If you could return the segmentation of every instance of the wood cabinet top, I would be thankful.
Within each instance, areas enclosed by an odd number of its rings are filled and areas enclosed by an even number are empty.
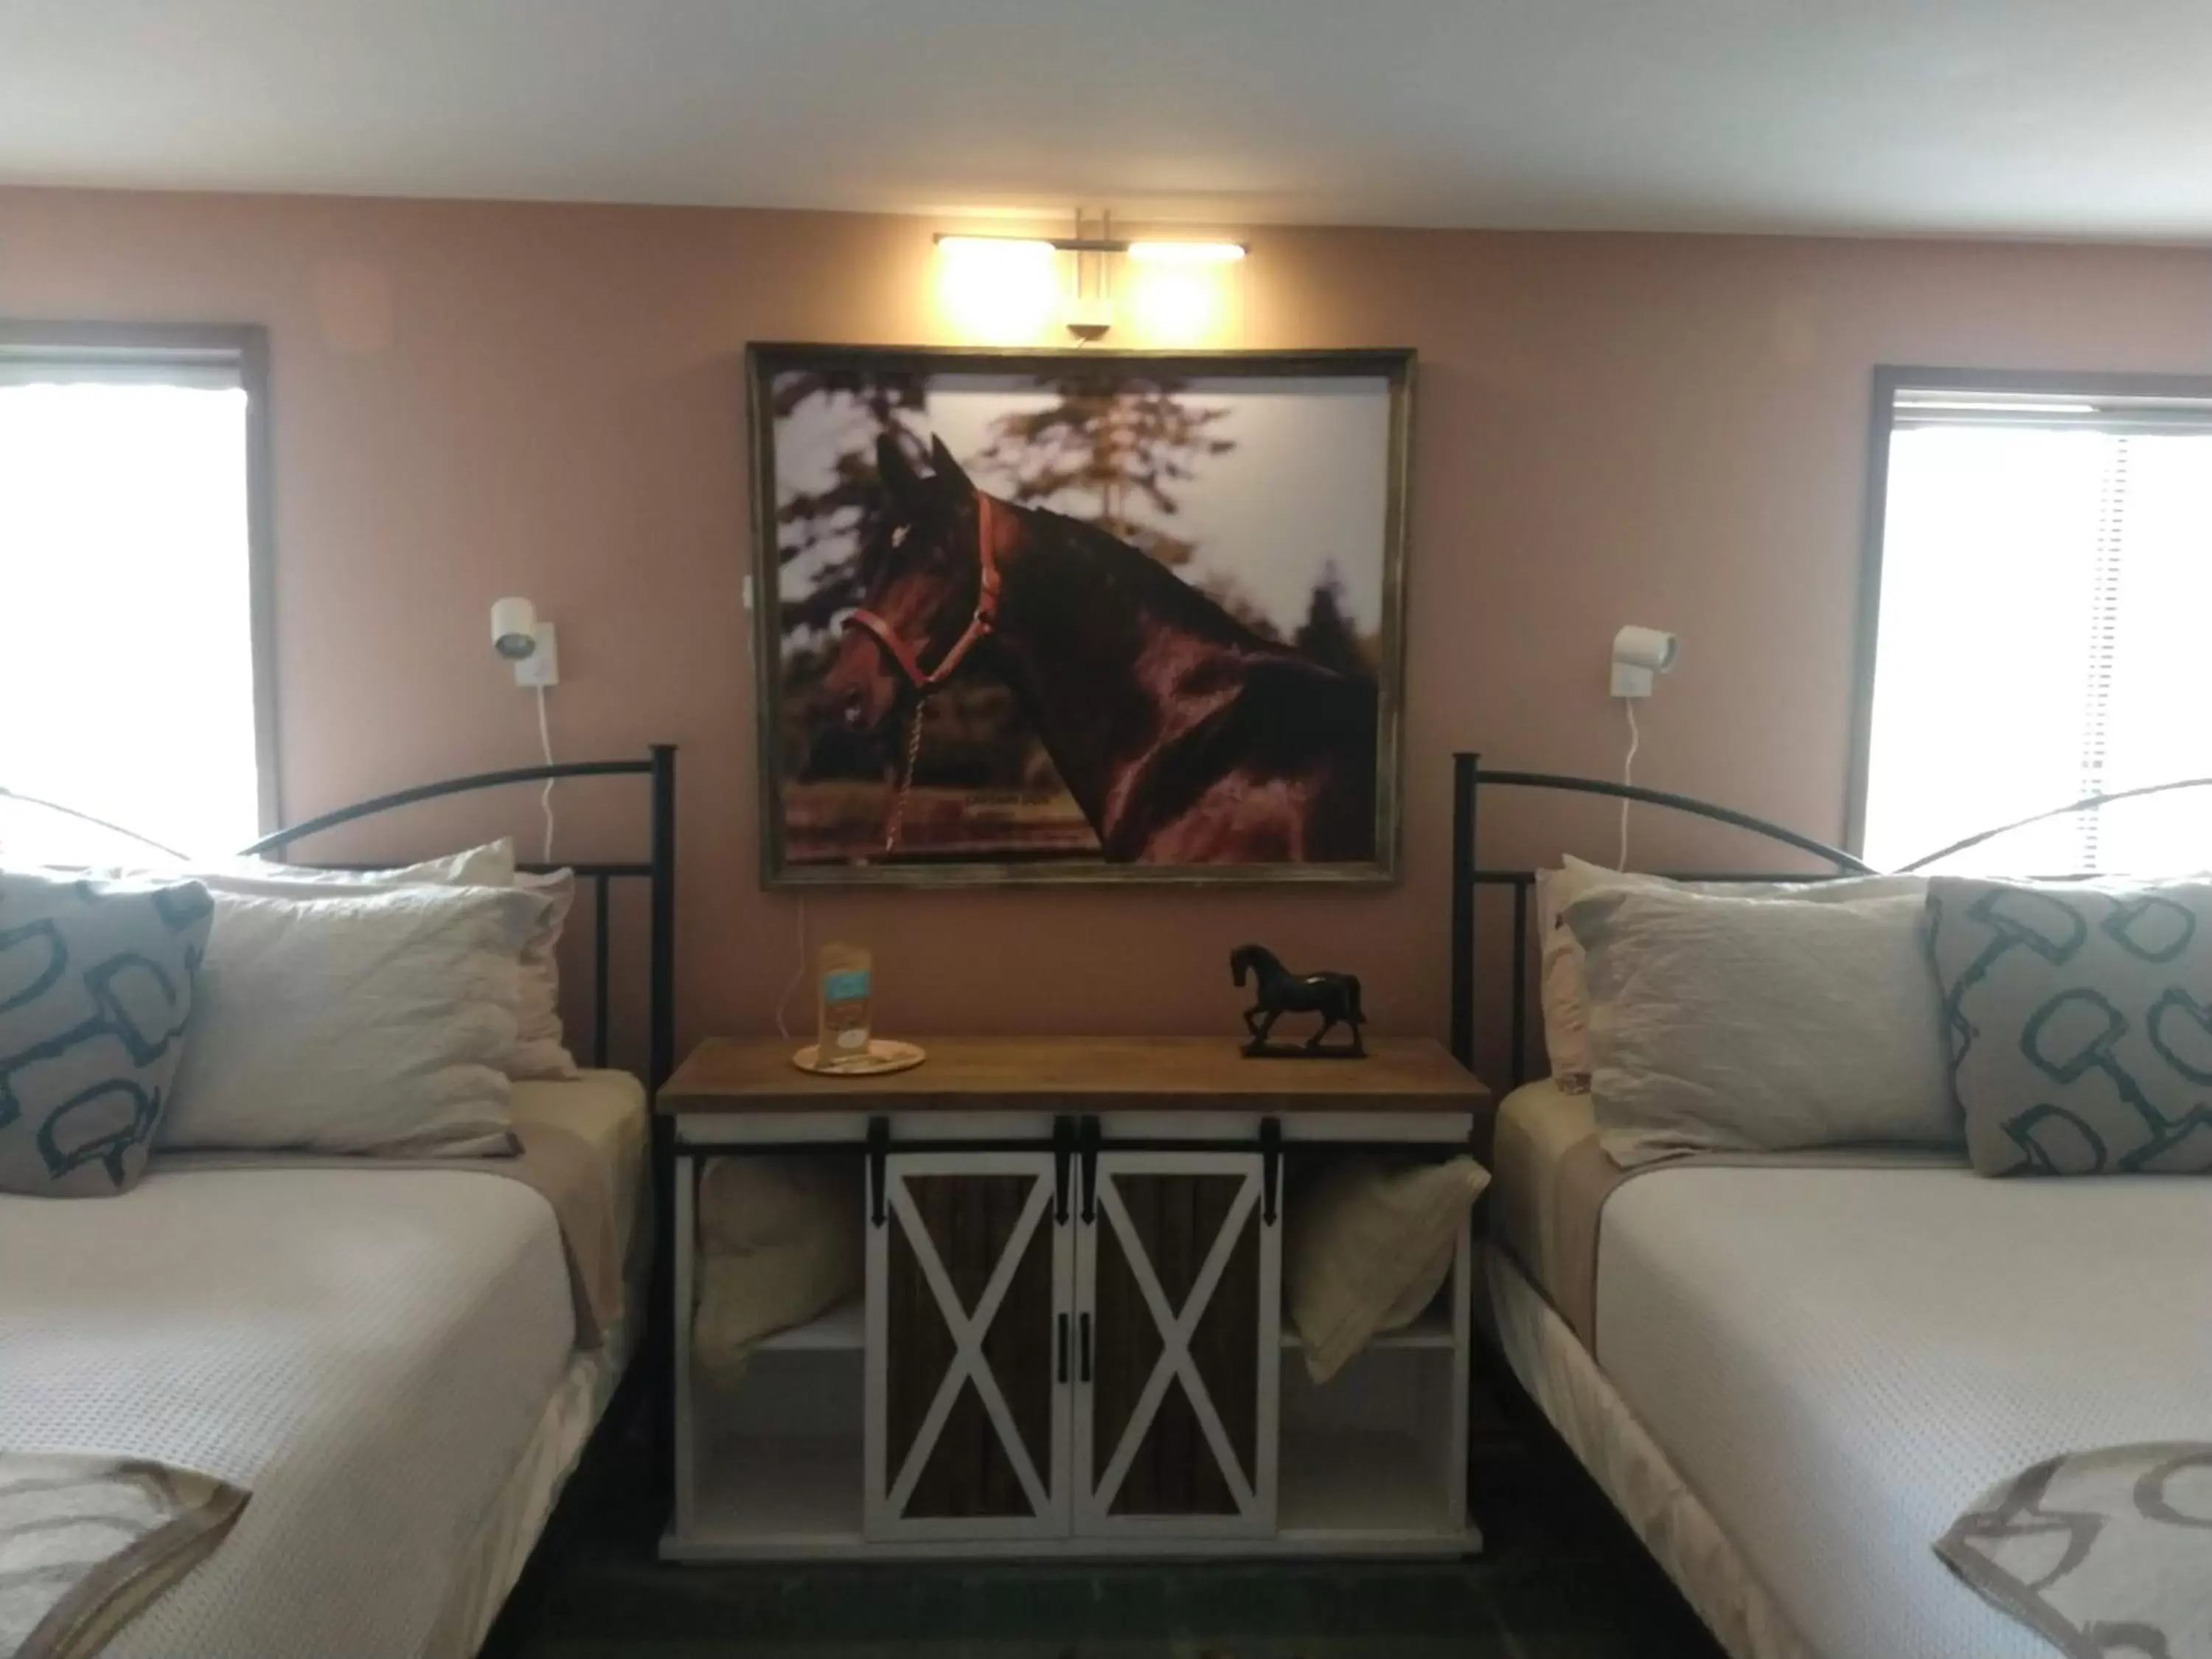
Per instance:
[[[936,1037],[917,1038],[929,1058],[911,1071],[878,1077],[824,1077],[801,1072],[790,1062],[797,1040],[709,1038],[696,1048],[658,1093],[658,1109],[665,1113],[1030,1110],[1064,1113],[1187,1109],[1270,1112],[1471,1112],[1488,1103],[1489,1091],[1431,1038],[1369,1038],[1366,1060],[1246,1060],[1229,1037]]]

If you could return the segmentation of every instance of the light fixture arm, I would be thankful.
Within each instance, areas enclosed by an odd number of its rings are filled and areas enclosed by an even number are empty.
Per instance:
[[[994,234],[938,233],[933,240],[939,246],[949,243],[1043,244],[1063,253],[1131,256],[1141,259],[1183,258],[1203,262],[1231,263],[1248,256],[1249,246],[1237,241],[1115,237],[1110,234],[1044,237]]]

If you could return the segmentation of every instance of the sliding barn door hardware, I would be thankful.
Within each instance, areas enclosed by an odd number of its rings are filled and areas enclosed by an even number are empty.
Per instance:
[[[1054,1218],[1056,1225],[1066,1225],[1070,1218],[1070,1190],[1071,1164],[1075,1151],[1078,1130],[1075,1118],[1061,1115],[1054,1120],[1052,1144],[1054,1170]]]
[[[1278,1200],[1283,1157],[1283,1131],[1280,1119],[1271,1117],[1261,1120],[1258,1136],[1262,1159],[1263,1224],[1273,1225],[1278,1218]]]
[[[1086,1225],[1095,1224],[1097,1218],[1097,1163],[1103,1137],[1100,1121],[1096,1115],[1085,1115],[1080,1121],[1079,1140],[1081,1181],[1081,1220]]]
[[[866,1133],[866,1151],[871,1220],[873,1225],[882,1227],[887,1220],[887,1162],[891,1134],[890,1119],[885,1115],[870,1117]]]

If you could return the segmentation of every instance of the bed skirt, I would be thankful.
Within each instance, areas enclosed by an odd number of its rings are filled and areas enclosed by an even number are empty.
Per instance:
[[[440,1619],[424,1650],[423,1659],[473,1659],[526,1565],[567,1481],[598,1427],[639,1347],[647,1306],[645,1271],[651,1256],[649,1243],[634,1252],[624,1314],[606,1333],[599,1348],[575,1351],[517,1464],[463,1553]]]
[[[1484,1251],[1496,1338],[1517,1379],[1732,1659],[1820,1659],[1796,1632],[1714,1517],[1640,1424],[1583,1344],[1504,1251]]]

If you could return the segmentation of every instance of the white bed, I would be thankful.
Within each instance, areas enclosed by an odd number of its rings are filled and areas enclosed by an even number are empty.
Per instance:
[[[125,1452],[201,1469],[251,1490],[246,1514],[216,1553],[130,1625],[107,1651],[115,1659],[254,1659],[313,1655],[319,1659],[441,1659],[474,1652],[511,1585],[629,1357],[642,1297],[598,1351],[579,1352],[563,1249],[550,1205],[522,1183],[471,1170],[163,1168],[160,1163],[136,1190],[93,1204],[0,1196],[0,1444]],[[642,1089],[626,1075],[590,1073],[580,1082],[517,1086],[516,1115],[549,1115],[602,1149],[619,1193],[641,1194],[647,1134]],[[635,1202],[619,1219],[636,1286],[651,1219]]]
[[[1938,1562],[1932,1544],[1978,1495],[2041,1457],[2075,1448],[2212,1436],[2212,1202],[2200,1177],[2132,1176],[2122,1181],[1991,1182],[1958,1168],[1661,1168],[1613,1191],[1600,1215],[1594,1358],[1509,1253],[1492,1251],[1490,1271],[1499,1339],[1516,1372],[1737,1659],[2045,1659],[2049,1644],[1991,1607]],[[1546,1085],[1508,1099],[1505,1114],[1554,1109],[1559,1097]]]

